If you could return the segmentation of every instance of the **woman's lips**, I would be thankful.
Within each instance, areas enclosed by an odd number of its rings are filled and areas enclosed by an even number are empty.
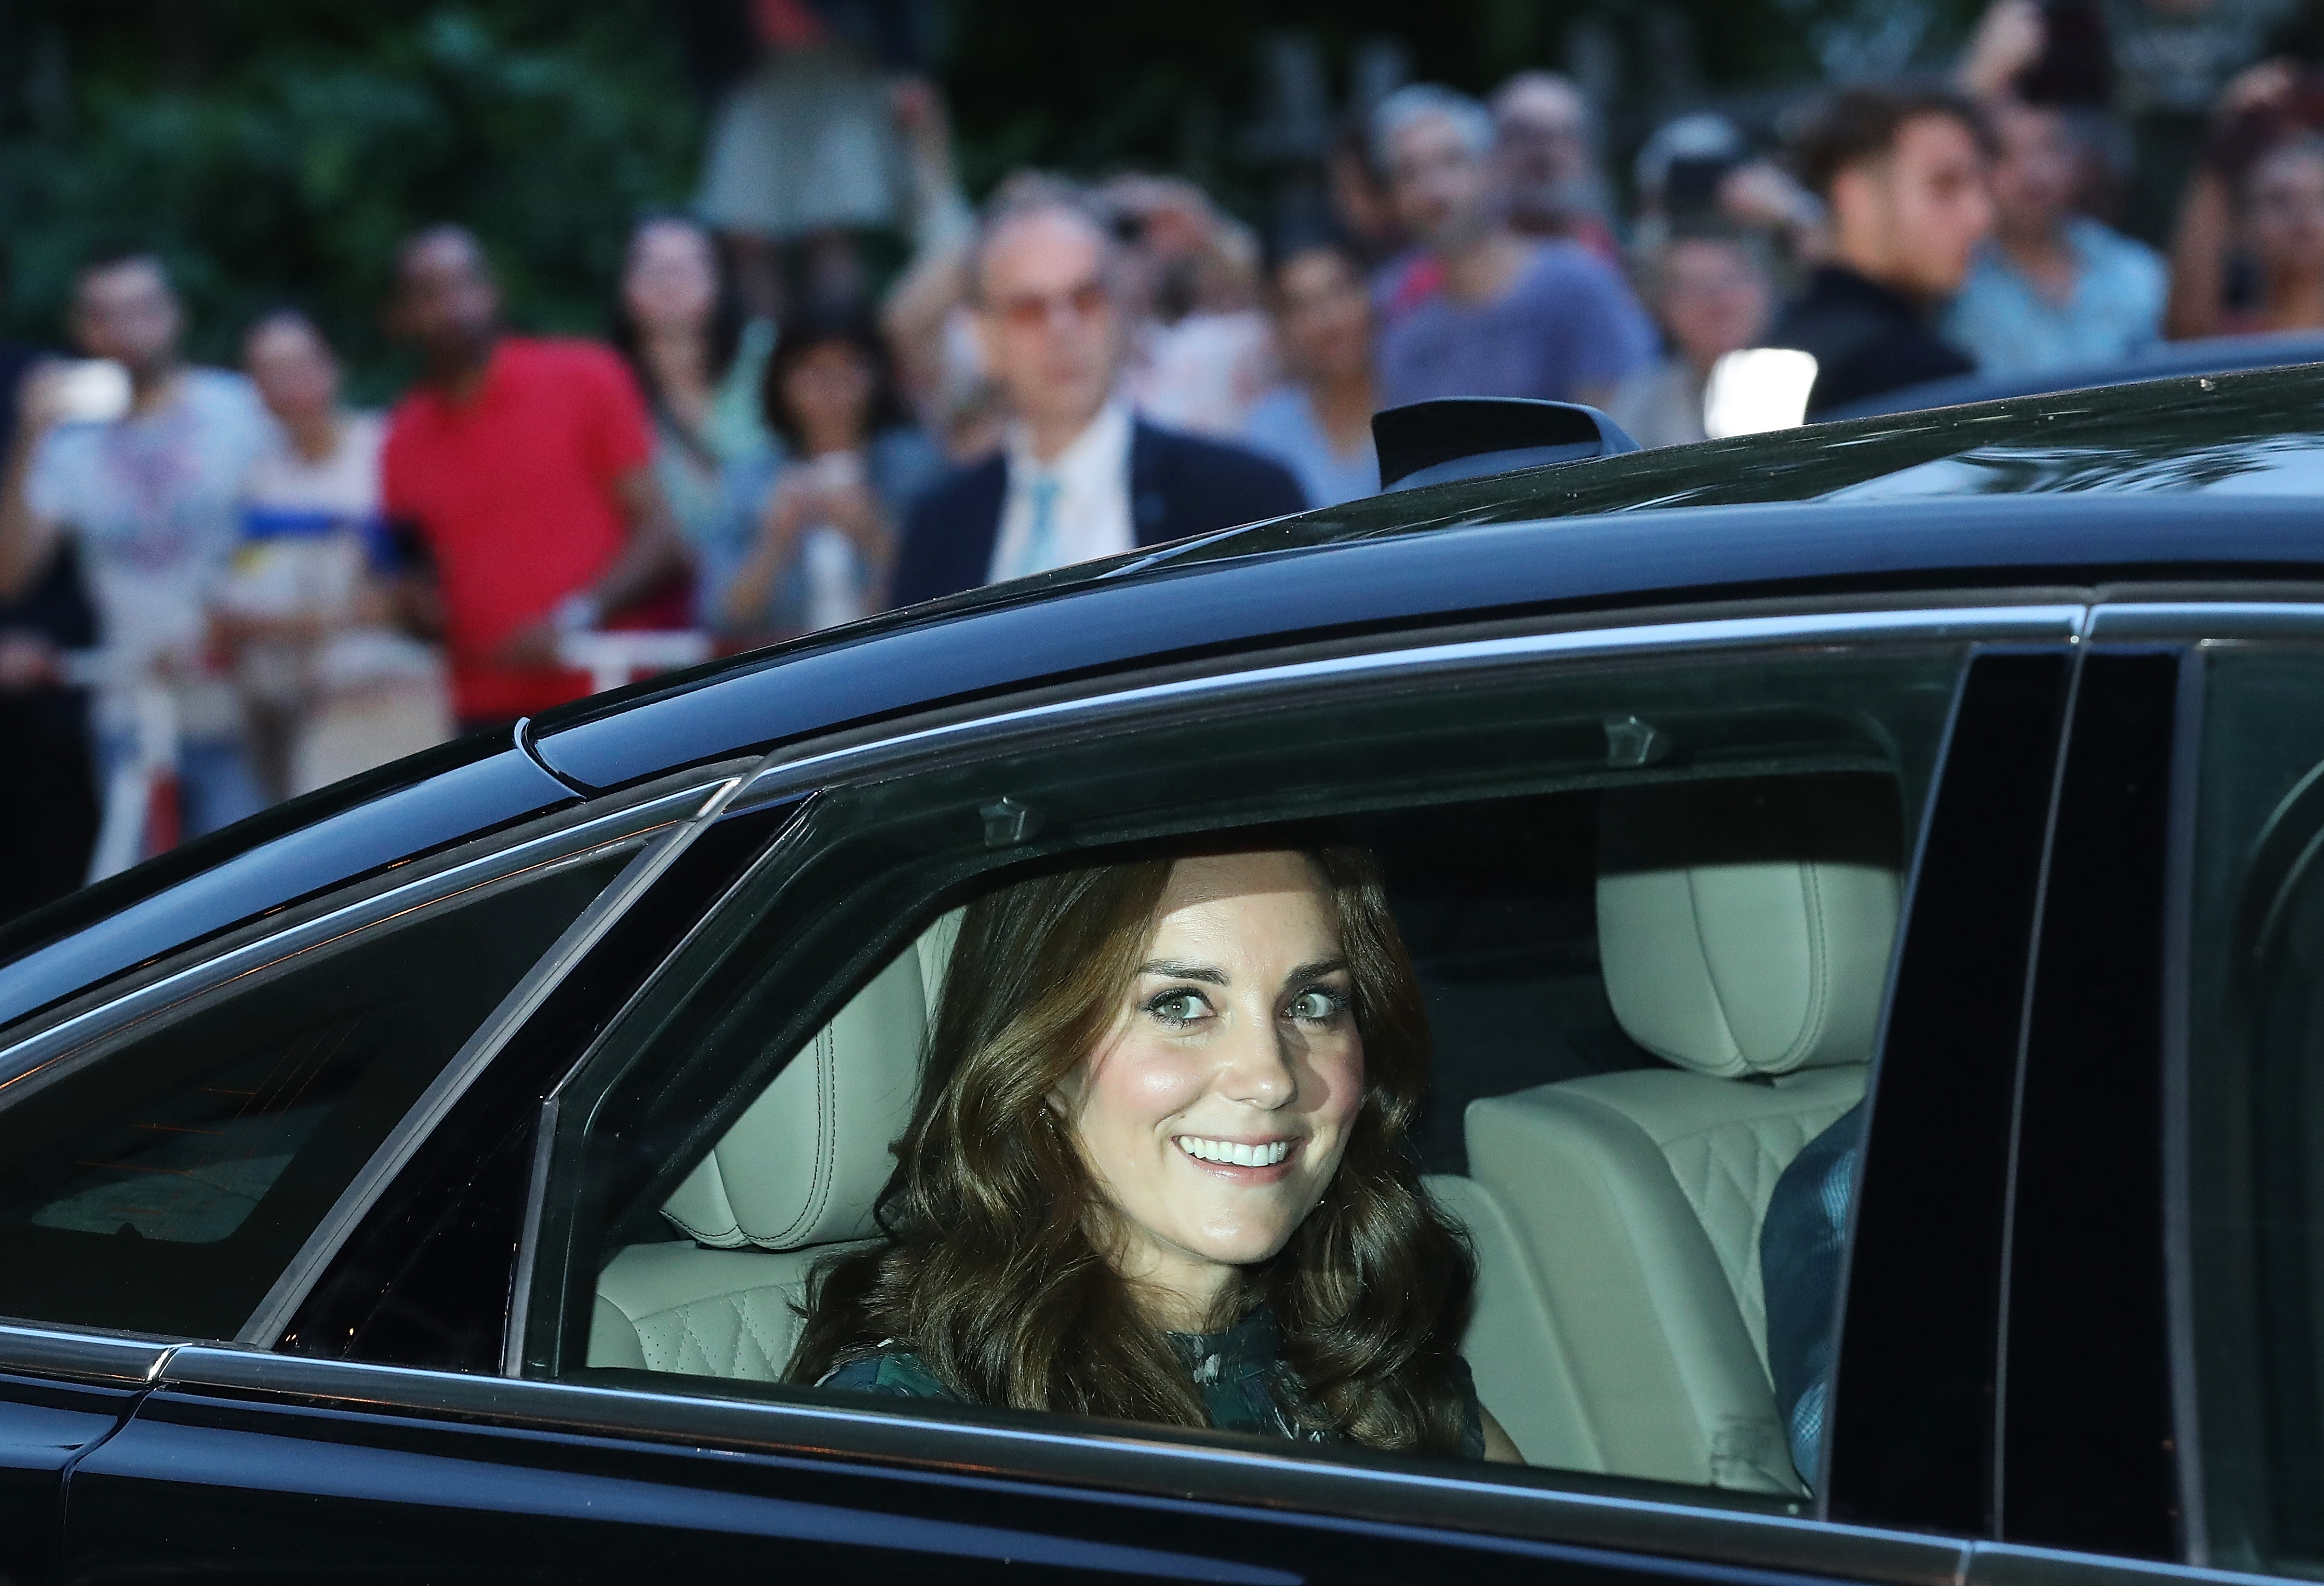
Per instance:
[[[1286,1137],[1260,1141],[1242,1141],[1186,1134],[1174,1137],[1174,1144],[1193,1166],[1231,1182],[1247,1185],[1272,1184],[1290,1175],[1299,1142]]]

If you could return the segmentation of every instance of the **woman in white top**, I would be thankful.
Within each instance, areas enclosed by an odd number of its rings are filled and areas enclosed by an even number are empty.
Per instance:
[[[245,365],[277,428],[243,480],[242,544],[212,595],[212,630],[234,657],[254,766],[271,798],[292,797],[446,740],[451,729],[438,659],[427,646],[392,629],[381,572],[394,556],[380,516],[379,456],[385,428],[382,416],[340,406],[338,363],[315,325],[295,310],[280,310],[257,321],[244,337]]]
[[[869,314],[854,306],[809,310],[785,322],[761,386],[765,419],[782,444],[783,456],[761,496],[755,541],[730,579],[712,578],[722,590],[715,625],[734,638],[764,641],[837,625],[878,611],[899,524],[912,495],[939,470],[942,460],[924,434],[908,424],[898,398],[886,348]]]
[[[1378,493],[1380,482],[1370,423],[1376,404],[1373,374],[1374,309],[1354,260],[1338,245],[1317,243],[1294,248],[1277,264],[1272,283],[1278,338],[1285,362],[1297,380],[1266,395],[1251,409],[1241,438],[1281,460],[1297,477],[1312,508],[1333,505]]]

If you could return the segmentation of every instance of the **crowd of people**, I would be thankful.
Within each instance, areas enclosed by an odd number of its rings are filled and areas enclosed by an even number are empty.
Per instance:
[[[992,582],[1379,491],[1370,420],[1379,408],[1459,394],[1592,402],[1650,447],[1704,438],[1706,381],[1725,355],[1775,346],[1813,356],[1805,416],[1947,374],[2104,366],[2162,338],[2324,327],[2324,79],[2284,60],[2251,61],[2271,0],[2152,3],[2155,23],[2202,27],[2200,70],[2143,35],[2107,41],[2095,5],[1997,0],[1949,79],[1840,90],[1769,147],[1714,114],[1680,117],[1645,142],[1620,214],[1591,103],[1571,80],[1531,70],[1480,100],[1434,84],[1401,87],[1352,115],[1326,161],[1333,221],[1265,238],[1185,180],[1136,173],[1089,184],[1022,172],[973,210],[954,179],[941,99],[921,80],[884,86],[790,60],[743,92],[715,138],[700,208],[645,217],[630,238],[604,339],[530,337],[508,327],[487,247],[448,223],[402,242],[384,322],[419,356],[419,380],[388,414],[349,409],[325,334],[290,305],[245,328],[241,372],[188,365],[181,306],[161,255],[132,247],[86,261],[65,327],[78,361],[9,351],[0,370],[0,724],[14,752],[0,782],[0,915],[78,884],[104,792],[166,732],[169,802],[143,841],[191,836],[461,731],[502,731],[593,686],[576,643],[626,630],[693,630],[739,650]],[[858,217],[800,138],[887,139],[881,201]],[[2177,125],[2187,159],[2162,249],[2122,229]],[[910,256],[878,295],[845,228],[877,223],[906,237]],[[2177,97],[2143,124],[2099,106],[2115,75],[2147,72]]]

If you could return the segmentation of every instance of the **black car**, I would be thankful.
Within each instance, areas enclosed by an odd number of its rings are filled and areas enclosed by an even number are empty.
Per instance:
[[[1421,488],[977,592],[583,703],[322,792],[84,891],[0,939],[0,1572],[12,1581],[835,1579],[2023,1582],[2324,1573],[2324,375],[2299,371],[2166,383],[1594,459]],[[869,1236],[957,907],[1028,870],[1283,822],[1323,823],[1372,849],[1426,1000],[1436,1067],[1416,1145],[1437,1202],[1469,1231],[1481,1279],[1464,1348],[1483,1400],[1529,1463],[1487,1464],[843,1392],[783,1381],[808,1268]],[[1818,1457],[1796,1469],[1769,1378],[1759,1224],[1784,1165],[1867,1098]]]

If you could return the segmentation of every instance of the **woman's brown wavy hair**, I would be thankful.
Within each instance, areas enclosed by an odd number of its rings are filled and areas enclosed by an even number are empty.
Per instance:
[[[1194,1384],[1092,1237],[1110,1215],[1048,1096],[1110,1031],[1147,946],[1175,856],[1088,867],[1019,881],[967,907],[926,1055],[920,1094],[878,1209],[886,1240],[820,1264],[787,1379],[811,1385],[837,1366],[888,1347],[909,1348],[935,1376],[969,1402],[1201,1427],[1208,1418]],[[1304,1423],[1372,1449],[1458,1452],[1466,1406],[1456,1353],[1475,1286],[1472,1254],[1425,1193],[1406,1138],[1428,1085],[1429,1046],[1424,1004],[1369,851],[1327,844],[1303,849],[1325,880],[1336,913],[1365,1059],[1366,1096],[1330,1189],[1277,1257],[1246,1269],[1210,1324],[1222,1327],[1266,1303],[1277,1316],[1282,1358],[1302,1401],[1284,1406]]]

